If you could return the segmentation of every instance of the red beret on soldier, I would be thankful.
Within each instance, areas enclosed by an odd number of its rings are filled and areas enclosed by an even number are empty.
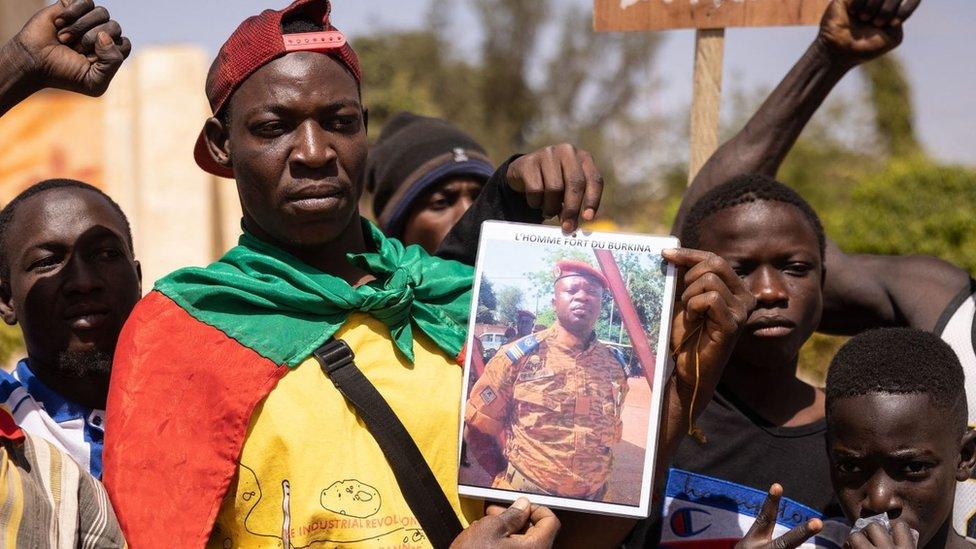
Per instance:
[[[609,288],[609,282],[600,270],[583,261],[575,260],[559,260],[556,265],[553,271],[557,280],[571,276],[584,276],[592,279],[600,283],[605,289]]]

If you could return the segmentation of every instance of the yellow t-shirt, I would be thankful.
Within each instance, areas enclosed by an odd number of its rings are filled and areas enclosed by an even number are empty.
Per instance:
[[[241,455],[237,478],[233,481],[222,504],[207,547],[332,547],[336,545],[363,547],[431,547],[400,491],[396,479],[375,439],[312,357],[284,376],[252,416]],[[483,515],[483,502],[461,498],[457,495],[459,406],[462,381],[462,370],[419,330],[413,330],[415,359],[412,365],[396,353],[387,327],[371,316],[355,312],[335,336],[346,341],[355,354],[355,362],[390,405],[417,444],[464,526]]]

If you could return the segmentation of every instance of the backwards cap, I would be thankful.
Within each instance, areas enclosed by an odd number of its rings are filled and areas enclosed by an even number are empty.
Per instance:
[[[224,43],[210,69],[206,84],[206,93],[214,116],[218,116],[223,110],[235,90],[257,70],[272,61],[294,51],[312,51],[328,54],[344,65],[360,84],[362,76],[358,56],[348,43],[344,34],[330,24],[330,0],[297,0],[281,11],[266,10],[245,20]],[[200,133],[193,154],[198,165],[207,172],[226,178],[233,178],[233,171],[216,163],[212,158],[207,147],[204,132]],[[297,19],[304,19],[321,23],[324,31],[290,34],[283,34],[283,23]]]

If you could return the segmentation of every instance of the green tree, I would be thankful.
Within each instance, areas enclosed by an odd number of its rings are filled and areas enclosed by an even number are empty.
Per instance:
[[[480,323],[492,324],[496,323],[495,314],[498,304],[491,282],[484,276],[480,282],[476,321]]]
[[[383,31],[355,38],[354,45],[368,70],[364,73],[364,101],[370,109],[370,133],[375,139],[388,119],[403,109],[448,119],[478,138],[496,161],[549,144],[569,141],[593,153],[607,183],[602,209],[604,216],[640,217],[632,205],[639,194],[646,203],[652,198],[653,168],[645,154],[649,133],[660,126],[643,110],[654,81],[651,72],[661,37],[655,33],[593,33],[589,10],[560,3],[558,9],[547,0],[470,0],[484,37],[476,56],[461,57],[449,39],[453,4],[445,0],[432,0],[424,30],[395,32]],[[559,36],[559,48],[551,55],[538,51],[538,37],[548,33]]]
[[[519,288],[512,286],[506,286],[497,291],[497,303],[498,323],[506,325],[515,325],[517,321],[517,312],[522,306],[523,297],[522,292]]]
[[[911,99],[911,89],[902,64],[896,55],[887,55],[864,65],[862,70],[870,82],[869,90],[871,101],[875,111],[875,121],[877,133],[882,140],[889,158],[901,158],[923,153],[914,130],[914,111]]]

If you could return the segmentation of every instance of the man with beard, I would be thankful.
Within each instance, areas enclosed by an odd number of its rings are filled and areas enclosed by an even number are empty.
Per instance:
[[[11,373],[0,372],[0,400],[13,414],[19,426],[61,448],[97,478],[101,478],[105,408],[114,349],[122,325],[141,295],[139,263],[134,259],[129,224],[118,205],[95,187],[73,180],[49,180],[28,188],[0,213],[0,307],[5,323],[20,324],[28,354]]]
[[[10,411],[19,427],[63,450],[96,478],[101,478],[104,416],[112,357],[120,328],[140,296],[140,268],[134,257],[129,223],[118,205],[94,186],[71,180],[50,180],[32,186],[13,199],[0,213],[0,314],[8,325],[20,324],[28,356],[19,362],[12,373],[0,372],[0,403]],[[107,11],[88,0],[61,1],[38,12],[14,38],[0,49],[0,115],[41,88],[60,88],[95,96],[103,93],[131,48],[118,23],[110,19]]]
[[[557,263],[553,302],[557,321],[549,329],[522,338],[501,348],[492,359],[470,393],[465,412],[466,426],[481,436],[468,436],[474,455],[492,455],[497,452],[477,447],[485,443],[503,449],[505,469],[498,472],[491,486],[496,488],[563,497],[601,501],[606,492],[613,464],[613,447],[620,439],[622,430],[621,413],[628,386],[623,366],[608,347],[596,339],[594,330],[608,285],[603,273],[584,262],[564,260]],[[566,444],[567,441],[594,441],[586,444]]]

